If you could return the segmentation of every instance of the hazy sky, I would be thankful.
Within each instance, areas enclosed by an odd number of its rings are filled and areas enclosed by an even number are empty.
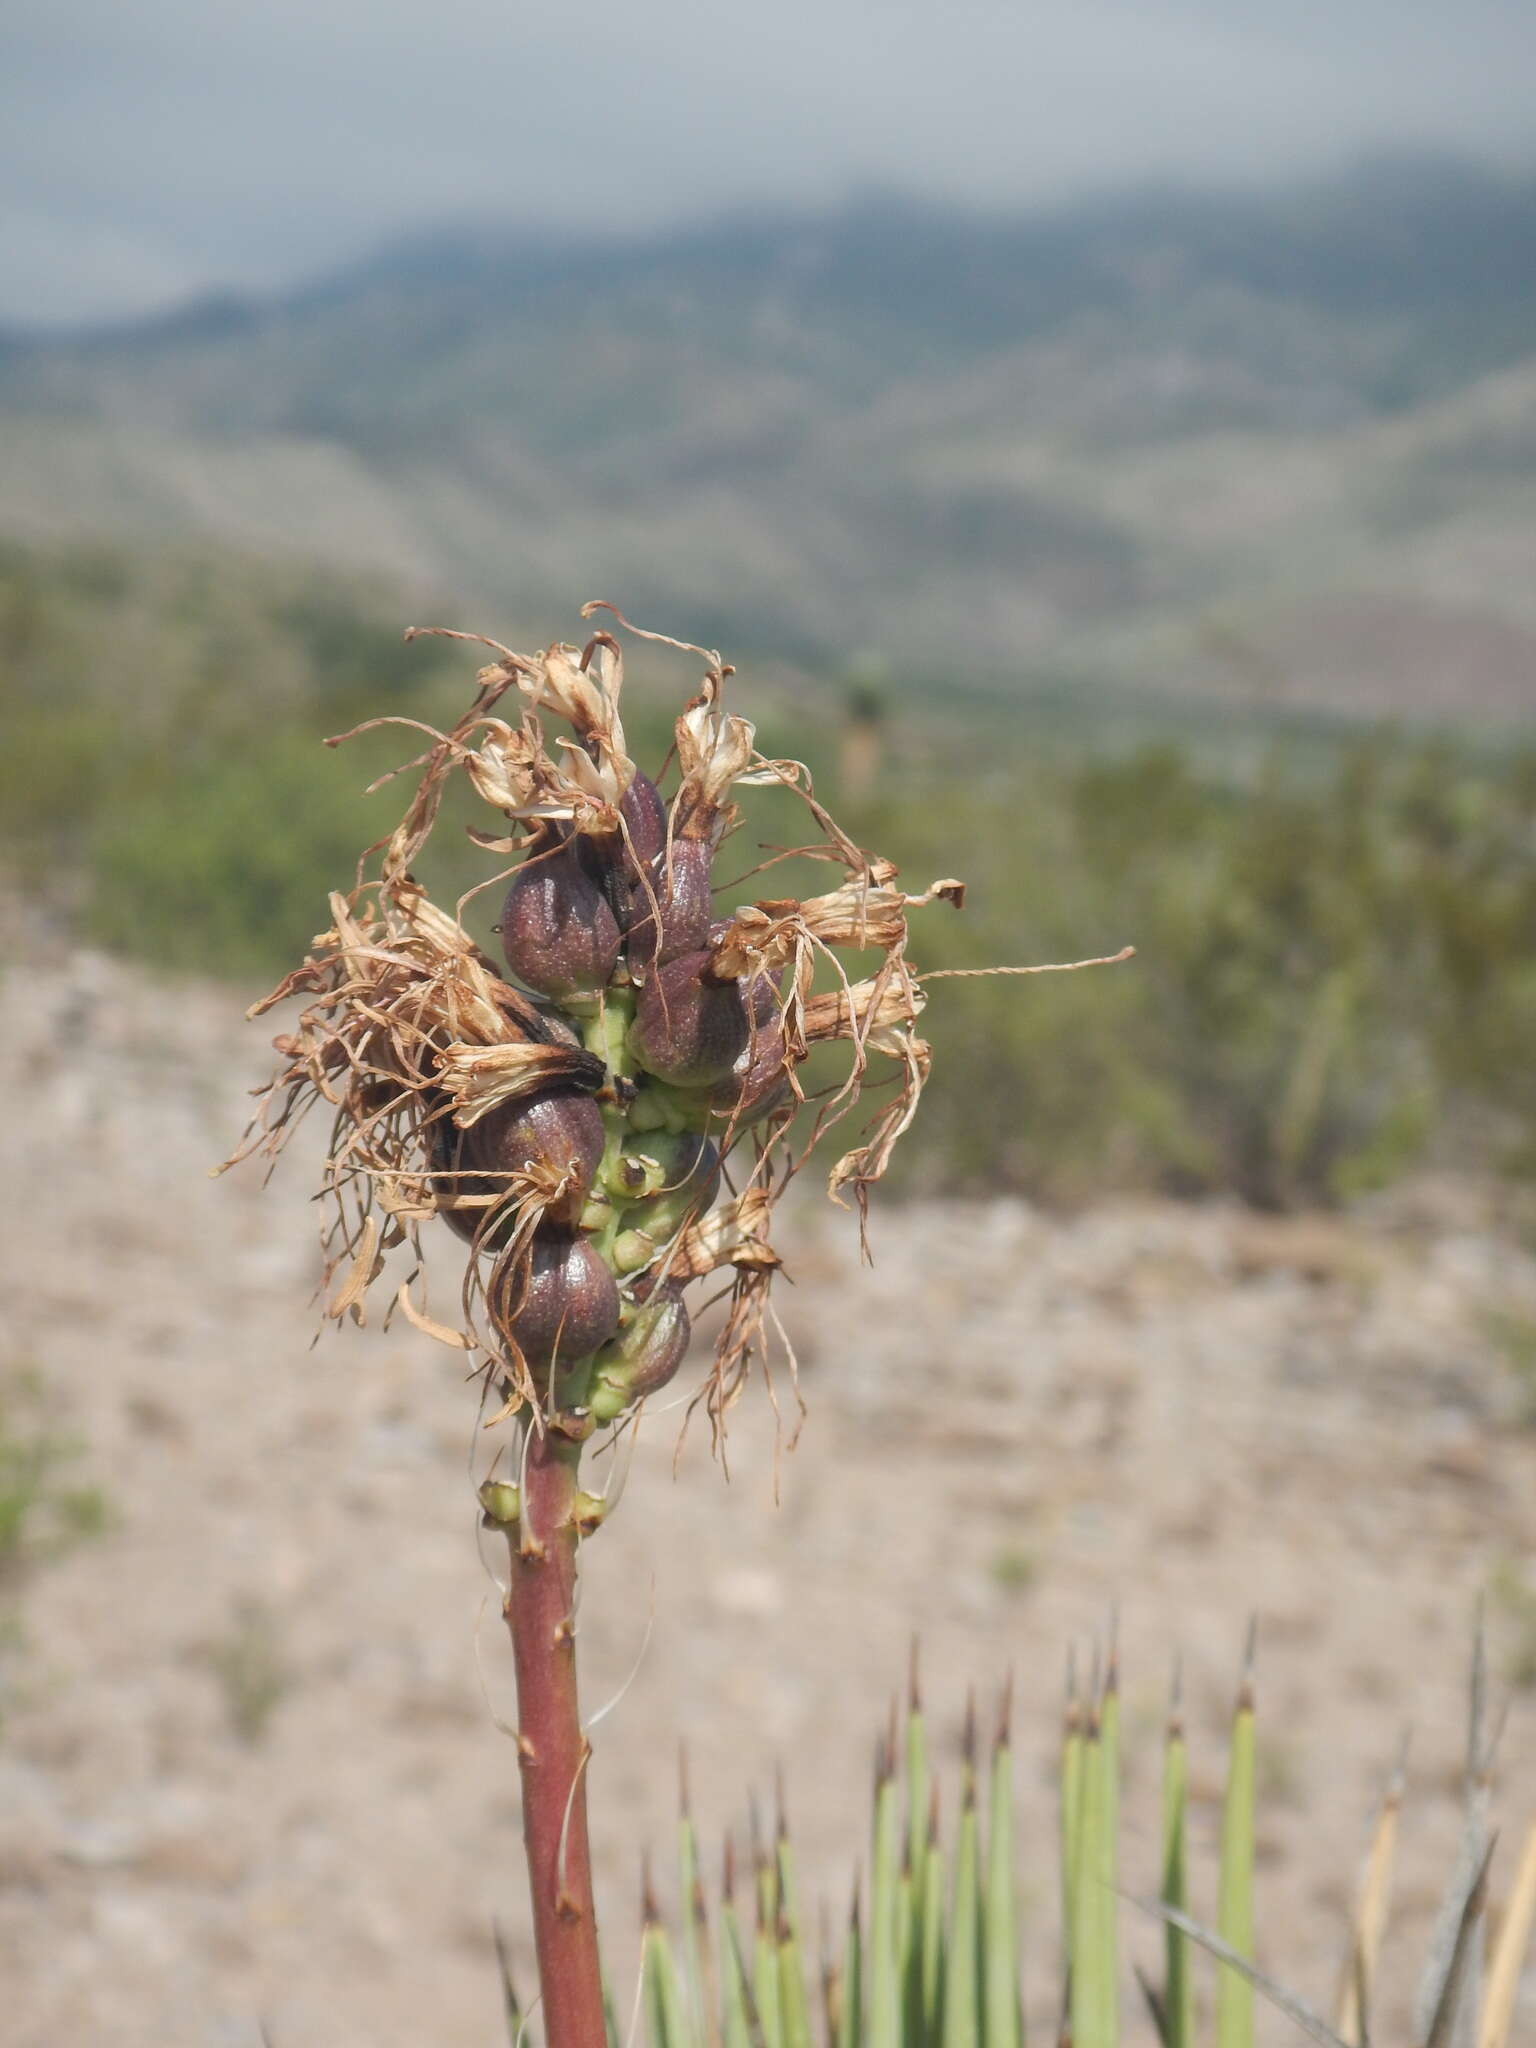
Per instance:
[[[636,226],[753,199],[813,200],[871,184],[1010,204],[1147,175],[1248,180],[1326,165],[1378,144],[1448,145],[1524,161],[1536,156],[1536,6],[1529,0],[916,0],[777,0],[748,7],[680,0],[211,0],[8,0],[0,10],[0,322],[50,322],[136,313],[215,285],[279,285],[348,258],[399,229],[467,213],[539,225]]]

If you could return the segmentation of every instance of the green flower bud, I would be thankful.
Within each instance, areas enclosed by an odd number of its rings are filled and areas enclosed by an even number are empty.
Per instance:
[[[665,1241],[696,1208],[707,1206],[713,1198],[719,1175],[719,1151],[712,1141],[694,1132],[673,1133],[659,1132],[637,1140],[626,1151],[625,1158],[642,1165],[650,1190],[624,1211],[625,1228],[643,1231],[656,1241]]]
[[[676,1091],[650,1077],[643,1077],[639,1091],[628,1112],[628,1121],[633,1131],[642,1134],[661,1131],[676,1132],[701,1127],[701,1105],[696,1094],[685,1091]]]
[[[479,1488],[478,1496],[487,1521],[499,1526],[514,1526],[520,1518],[520,1490],[517,1484],[488,1478]]]
[[[660,1243],[642,1230],[630,1229],[622,1232],[615,1238],[611,1250],[612,1264],[622,1276],[640,1270],[650,1262],[661,1248]]]

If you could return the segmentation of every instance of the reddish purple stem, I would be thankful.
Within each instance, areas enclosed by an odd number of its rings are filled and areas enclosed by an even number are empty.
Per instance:
[[[546,2048],[607,2048],[587,1824],[585,1769],[589,1753],[579,1716],[574,1626],[578,1446],[548,1430],[528,1439],[518,1527],[510,1531],[511,1585],[505,1610],[516,1662],[524,1827]]]

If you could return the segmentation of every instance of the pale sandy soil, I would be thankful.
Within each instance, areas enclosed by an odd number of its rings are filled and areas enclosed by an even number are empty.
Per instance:
[[[1454,1839],[1466,1655],[1476,1592],[1490,1583],[1491,1659],[1505,1679],[1535,1657],[1536,1445],[1488,1313],[1536,1314],[1536,1266],[1476,1191],[1436,1186],[1352,1218],[1265,1222],[1224,1209],[1129,1203],[1058,1221],[1016,1204],[878,1211],[875,1270],[860,1270],[848,1218],[798,1216],[784,1310],[802,1358],[809,1419],[772,1500],[773,1436],[760,1398],[741,1410],[729,1487],[694,1441],[673,1478],[674,1416],[647,1429],[620,1510],[590,1549],[581,1631],[590,1706],[630,1688],[595,1732],[594,1815],[614,1973],[628,1996],[640,1845],[669,1856],[678,1738],[688,1741],[699,1822],[713,1842],[784,1762],[807,1895],[842,1898],[861,1839],[872,1735],[917,1631],[947,1751],[972,1678],[990,1698],[1010,1667],[1017,1676],[1031,2015],[1049,2009],[1055,1936],[1051,1777],[1063,1659],[1120,1612],[1127,1699],[1126,1877],[1138,1889],[1153,1877],[1159,1730],[1171,1653],[1181,1651],[1196,1748],[1196,1883],[1209,1910],[1223,1728],[1250,1613],[1260,1625],[1264,1959],[1317,2001],[1328,2002],[1369,1810],[1405,1726],[1415,1731],[1390,2003],[1402,2014]],[[0,985],[7,1213],[2,1372],[32,1364],[112,1509],[110,1533],[35,1572],[21,1592],[24,1644],[6,1653],[0,1752],[0,2041],[10,2048],[255,2048],[263,2020],[276,2048],[493,2048],[500,2025],[488,1930],[494,1915],[523,1932],[509,1658],[471,1500],[475,1405],[447,1354],[407,1329],[310,1337],[314,1265],[304,1163],[209,1182],[265,1054],[222,992],[160,989],[101,961],[57,954]],[[1536,1694],[1515,1686],[1501,1760],[1498,1892],[1536,1804]],[[220,1668],[238,1648],[276,1663],[280,1693],[257,1742],[239,1740]],[[1152,1958],[1157,1937],[1127,1909],[1125,1949]],[[1527,1976],[1520,2034],[1536,2040],[1536,1981]]]

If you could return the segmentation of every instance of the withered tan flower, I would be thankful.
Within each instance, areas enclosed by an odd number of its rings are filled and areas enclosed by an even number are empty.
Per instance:
[[[251,1014],[296,1001],[299,1017],[275,1042],[282,1060],[237,1157],[277,1152],[308,1109],[323,1102],[333,1117],[323,1183],[326,1313],[359,1321],[393,1251],[407,1247],[415,1267],[391,1289],[391,1303],[416,1327],[472,1357],[512,1403],[540,1412],[540,1394],[515,1347],[486,1314],[485,1262],[494,1255],[503,1283],[573,1181],[535,1159],[514,1173],[455,1175],[445,1137],[540,1089],[569,1085],[595,1096],[621,1128],[637,1084],[616,1068],[599,997],[594,1051],[496,968],[457,916],[430,902],[412,870],[437,823],[448,781],[460,773],[499,822],[470,836],[492,855],[537,858],[572,835],[596,845],[629,838],[621,807],[636,775],[619,714],[624,669],[618,640],[598,631],[581,650],[558,642],[529,657],[493,643],[472,704],[447,732],[404,719],[374,720],[423,734],[429,744],[396,774],[416,772],[416,785],[398,826],[364,856],[353,891],[331,897],[331,921],[302,962]],[[829,1170],[829,1192],[863,1203],[913,1118],[933,1057],[915,1027],[926,996],[906,957],[911,912],[938,903],[959,907],[964,885],[948,878],[915,895],[901,890],[893,862],[861,850],[817,800],[804,766],[758,753],[753,725],[722,705],[729,668],[716,655],[655,634],[639,636],[704,658],[704,681],[675,725],[678,778],[665,836],[718,846],[740,822],[733,791],[767,784],[795,792],[822,836],[799,852],[842,870],[835,887],[804,899],[767,897],[737,910],[713,937],[708,970],[716,983],[779,990],[767,1012],[756,1011],[740,1066],[765,1104],[756,1121],[718,1111],[723,1145],[748,1153],[729,1200],[673,1218],[655,1242],[637,1227],[614,1269],[639,1289],[730,1273],[730,1302],[704,1395],[717,1429],[775,1326],[768,1294],[780,1261],[769,1239],[774,1206],[809,1156],[857,1106],[872,1058],[896,1068],[873,1119]],[[455,1324],[432,1312],[420,1292],[423,1224],[445,1208],[486,1221],[474,1232]],[[806,1111],[795,1070],[817,1044],[849,1047],[849,1072]],[[656,919],[665,865],[635,882]],[[851,980],[841,954],[878,952],[877,971]],[[564,719],[576,736],[547,741],[542,718]],[[638,980],[620,961],[617,989]],[[602,1229],[603,1199],[589,1227]]]

